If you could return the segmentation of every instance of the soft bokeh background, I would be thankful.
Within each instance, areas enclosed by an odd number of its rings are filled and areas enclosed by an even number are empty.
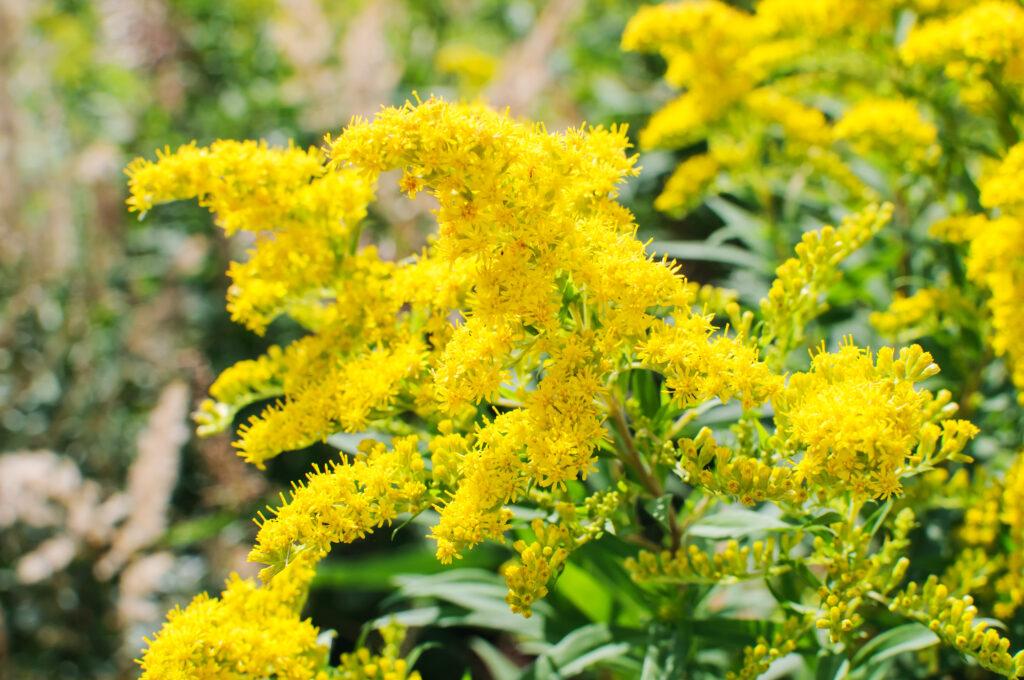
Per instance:
[[[641,122],[668,97],[658,61],[617,50],[621,29],[640,3],[623,0],[220,0],[0,0],[0,678],[134,678],[141,639],[159,628],[167,610],[206,588],[217,592],[228,572],[255,573],[245,559],[254,531],[251,516],[326,451],[297,454],[258,474],[235,457],[228,436],[197,439],[188,415],[221,369],[286,335],[289,329],[274,329],[263,339],[230,325],[223,304],[226,262],[244,253],[245,243],[227,243],[204,211],[191,204],[169,205],[142,223],[125,211],[124,165],[134,157],[193,140],[263,138],[274,144],[314,144],[349,120],[418,93],[487,100],[556,129],[581,123]],[[426,568],[384,537],[341,555],[328,564],[322,583],[336,586],[316,598],[318,624],[339,630],[338,648],[351,647],[364,620],[376,616],[391,573]],[[385,181],[370,221],[382,252],[400,256],[419,246],[429,225],[428,205],[399,202],[397,189]],[[652,154],[642,160],[648,169],[623,194],[649,235],[700,235],[701,221],[672,222],[651,212],[652,188],[672,165],[672,157]],[[505,558],[481,549],[476,559],[489,567]]]

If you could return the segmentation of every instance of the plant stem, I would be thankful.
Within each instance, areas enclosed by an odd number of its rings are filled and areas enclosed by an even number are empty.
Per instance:
[[[665,496],[665,490],[663,484],[645,465],[632,436],[622,408],[616,400],[612,397],[609,404],[609,414],[614,427],[622,440],[624,450],[620,451],[622,461],[636,472],[639,477],[644,488],[656,499]],[[682,534],[678,525],[675,508],[669,502],[668,516],[671,538],[671,545],[673,552],[679,548]]]

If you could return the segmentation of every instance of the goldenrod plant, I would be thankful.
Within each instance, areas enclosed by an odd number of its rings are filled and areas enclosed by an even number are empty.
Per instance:
[[[169,150],[129,165],[130,209],[144,214],[163,202],[197,198],[228,235],[248,231],[248,258],[229,267],[228,311],[255,334],[286,323],[297,339],[225,369],[194,416],[202,435],[239,427],[235,446],[246,461],[262,469],[280,455],[325,442],[341,450],[258,518],[259,530],[249,559],[262,565],[258,582],[233,578],[219,599],[202,596],[172,614],[141,657],[144,678],[418,678],[432,625],[505,626],[516,654],[478,637],[471,645],[482,678],[924,677],[934,675],[1023,677],[1024,477],[1018,430],[990,417],[976,395],[997,385],[962,385],[964,367],[990,371],[993,355],[1007,356],[1012,386],[1024,387],[1013,306],[1020,286],[1023,146],[1016,145],[1021,51],[1017,3],[762,1],[751,11],[704,0],[642,8],[625,31],[624,47],[663,54],[669,83],[686,90],[640,132],[640,147],[671,145],[690,149],[655,204],[668,211],[688,210],[711,191],[735,191],[753,213],[763,212],[779,249],[796,240],[757,299],[687,280],[680,264],[638,239],[635,217],[617,200],[623,184],[639,172],[625,127],[582,127],[556,133],[478,104],[454,104],[432,96],[357,119],[317,150],[224,141]],[[365,626],[379,629],[386,645],[378,654],[366,640],[341,656],[301,609],[317,573],[361,539],[381,530],[414,535],[437,561],[432,577],[395,576],[388,614]],[[882,345],[866,323],[838,336],[822,332],[837,291],[889,248],[909,255],[901,267],[944,273],[939,285],[911,290],[876,271],[894,305],[870,318],[879,330],[923,343]],[[395,181],[410,200],[431,200],[438,228],[421,251],[385,259],[364,230],[378,184]],[[944,380],[931,347],[961,336],[931,336],[951,318],[991,348]],[[491,575],[459,566],[489,545],[498,545],[505,611],[494,610]],[[842,218],[795,236],[796,217],[821,209]],[[803,186],[779,214],[779,193],[799,175]],[[986,165],[978,190],[956,171]],[[929,232],[939,238],[921,258],[910,255]],[[426,600],[470,612],[458,619]]]

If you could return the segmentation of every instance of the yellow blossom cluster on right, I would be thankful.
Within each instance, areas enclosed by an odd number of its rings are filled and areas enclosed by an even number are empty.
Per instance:
[[[968,278],[989,294],[988,305],[991,316],[991,345],[997,355],[1006,356],[1012,379],[1018,390],[1018,400],[1024,403],[1024,319],[1020,313],[1019,301],[1024,293],[1024,270],[1021,266],[1024,251],[1024,142],[1011,148],[1003,159],[982,178],[980,200],[983,206],[993,211],[994,215],[959,215],[939,221],[932,226],[933,235],[953,242],[967,244],[966,268]]]
[[[967,441],[977,433],[977,428],[967,421],[946,420],[936,425],[936,399],[929,391],[915,389],[915,383],[939,372],[930,355],[916,346],[903,349],[897,357],[891,348],[881,348],[874,360],[868,352],[847,342],[837,353],[820,352],[813,357],[810,372],[791,375],[787,386],[774,397],[777,446],[794,461],[797,479],[822,490],[848,489],[859,497],[884,499],[902,492],[901,478],[915,472],[916,468],[949,458],[968,460],[961,453]]]
[[[646,6],[637,12],[624,31],[622,45],[625,50],[660,53],[667,62],[666,82],[684,92],[655,113],[639,136],[642,148],[687,149],[705,141],[707,149],[684,158],[656,201],[657,209],[675,214],[695,207],[704,195],[749,185],[763,201],[773,180],[783,184],[797,174],[844,195],[855,208],[878,198],[876,185],[853,165],[858,155],[903,174],[932,167],[939,158],[938,129],[926,105],[912,96],[917,81],[894,74],[894,66],[946,66],[947,75],[959,83],[961,96],[967,104],[1002,106],[985,69],[995,68],[1009,85],[1024,77],[1021,59],[1022,7],[1006,0],[978,4],[927,0],[846,1],[758,0],[749,12],[719,0],[698,0]],[[905,39],[901,33],[909,9],[916,20]]]

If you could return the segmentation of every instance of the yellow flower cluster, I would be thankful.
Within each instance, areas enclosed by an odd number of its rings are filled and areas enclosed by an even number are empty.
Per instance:
[[[390,451],[382,443],[366,440],[360,445],[361,453],[353,462],[332,463],[329,468],[308,473],[306,484],[297,483],[286,503],[273,512],[273,517],[262,521],[250,559],[268,564],[261,575],[267,579],[284,568],[300,555],[311,554],[317,561],[337,542],[349,543],[394,520],[399,513],[417,511],[425,501],[426,493],[424,462],[416,447],[417,437],[394,438]]]
[[[655,206],[664,211],[680,211],[693,206],[719,172],[728,171],[733,180],[746,177],[752,185],[762,186],[774,176],[786,182],[793,173],[812,174],[828,180],[857,201],[873,199],[875,194],[851,170],[833,142],[846,139],[856,148],[884,154],[895,148],[913,162],[934,162],[937,153],[935,127],[923,120],[912,102],[891,98],[881,101],[864,95],[865,88],[844,93],[855,98],[847,116],[833,129],[823,112],[801,101],[817,87],[831,95],[836,71],[865,67],[846,54],[864,50],[867,43],[895,55],[891,45],[902,3],[833,0],[810,3],[787,0],[761,0],[750,13],[716,0],[698,0],[642,8],[628,24],[622,39],[623,49],[659,53],[667,60],[666,81],[686,91],[653,115],[640,137],[642,147],[681,148],[705,138],[709,151],[685,160],[669,180]]]
[[[233,575],[219,598],[211,598],[203,592],[187,608],[171,610],[163,628],[148,645],[141,660],[143,680],[221,680],[272,677],[293,680],[326,680],[329,676],[324,670],[329,649],[317,643],[318,630],[311,622],[300,618],[299,612],[306,599],[308,587],[314,573],[311,559],[293,561],[273,582],[261,586]]]
[[[918,337],[926,334],[938,325],[939,315],[947,305],[948,292],[932,287],[919,289],[914,295],[907,296],[899,293],[895,294],[890,306],[883,312],[871,312],[870,324],[884,336],[901,338],[907,336]]]
[[[903,554],[909,544],[908,535],[915,524],[914,512],[905,507],[896,517],[891,533],[874,552],[869,549],[873,537],[863,526],[838,523],[832,524],[833,533],[830,540],[820,536],[815,537],[813,560],[820,560],[827,569],[826,583],[819,588],[820,605],[824,615],[814,621],[817,628],[828,630],[831,642],[848,641],[863,622],[859,609],[864,603],[869,591],[884,596],[896,588],[903,579],[910,562]],[[855,510],[861,506],[856,499],[852,506]]]
[[[434,59],[435,66],[439,72],[453,74],[457,76],[462,89],[468,92],[477,91],[491,80],[500,65],[500,60],[495,56],[473,45],[466,43],[449,43],[438,49]]]
[[[243,360],[224,370],[210,388],[211,399],[204,399],[193,417],[198,425],[197,431],[203,437],[223,431],[230,427],[238,411],[247,405],[266,399],[278,396],[284,392],[284,380],[292,375],[288,372],[285,352],[277,345],[270,347],[264,355],[254,360]]]
[[[758,638],[756,645],[744,647],[742,667],[739,672],[728,672],[725,680],[754,680],[767,672],[772,662],[789,654],[797,648],[799,638],[809,629],[809,618],[805,616],[789,616],[778,628],[770,640],[764,637]]]
[[[985,176],[981,185],[981,204],[989,208],[997,208],[1018,216],[1024,215],[1024,142],[1011,147],[994,171]]]
[[[974,621],[977,611],[971,596],[953,597],[945,586],[933,574],[920,589],[916,582],[910,582],[904,590],[894,596],[890,604],[890,609],[926,624],[944,643],[977,660],[982,667],[1008,677],[1019,677],[1024,675],[1024,649],[1013,656],[1009,655],[1010,640],[1003,637],[985,621]]]
[[[865,156],[879,155],[897,166],[903,165],[909,170],[935,162],[939,154],[939,148],[936,143],[938,132],[936,126],[923,118],[917,106],[911,101],[900,99],[867,98],[852,106],[834,126],[833,133],[836,139],[847,141],[855,151]]]
[[[205,434],[225,428],[240,409],[258,400],[281,396],[240,429],[239,450],[257,466],[284,450],[304,447],[339,430],[358,432],[371,423],[410,409],[440,427],[443,417],[464,419],[483,402],[512,401],[518,407],[484,421],[456,441],[430,445],[437,464],[431,475],[441,516],[433,531],[439,559],[445,562],[485,539],[500,539],[513,515],[507,508],[531,482],[560,489],[591,470],[597,443],[605,438],[603,396],[620,353],[633,353],[665,375],[675,396],[687,405],[738,396],[747,408],[765,402],[780,384],[748,344],[715,334],[709,319],[690,312],[694,293],[672,266],[651,261],[636,238],[631,215],[614,202],[617,183],[634,171],[623,130],[596,129],[553,135],[477,106],[453,106],[434,100],[381,112],[373,122],[356,121],[328,145],[328,163],[318,154],[223,142],[203,150],[190,145],[153,163],[137,162],[131,167],[132,207],[143,211],[155,202],[198,195],[229,231],[244,227],[261,233],[249,261],[234,268],[281,292],[273,306],[251,303],[264,316],[242,315],[258,331],[282,310],[310,329],[307,337],[226,370],[197,416]],[[374,452],[368,460],[316,473],[262,529],[254,557],[271,563],[270,574],[299,550],[327,551],[331,541],[350,541],[424,498],[426,478],[418,473],[387,491],[378,514],[360,515],[359,507],[374,507],[375,481],[361,477],[399,468],[387,456]],[[420,255],[397,264],[383,261],[371,246],[357,251],[358,222],[378,173],[401,168],[401,187],[411,195],[428,190],[438,201],[439,237]],[[310,283],[288,288],[292,270],[270,270],[278,259],[300,268]],[[310,188],[322,183],[345,195],[336,209]],[[253,299],[237,277],[233,305]],[[334,258],[320,270],[309,263],[323,250]],[[364,504],[339,506],[334,496],[343,491]],[[303,239],[310,228],[331,241]],[[674,315],[666,322],[651,310],[667,310]],[[526,392],[517,387],[534,381],[537,387]],[[287,239],[289,252],[274,250]]]
[[[992,219],[984,215],[955,216],[938,222],[930,228],[933,235],[955,242],[968,242],[967,277],[989,294],[988,307],[991,314],[991,343],[995,353],[1008,358],[1012,381],[1018,390],[1018,400],[1024,403],[1024,320],[1019,313],[1018,301],[1024,293],[1024,272],[1019,264],[1024,251],[1024,201],[1021,197],[1024,190],[1024,143],[1013,146],[998,165],[982,178],[980,185],[982,206],[1001,213]]]
[[[999,530],[999,519],[1001,504],[1001,489],[1000,485],[990,482],[979,498],[971,499],[975,502],[966,508],[964,516],[963,525],[959,528],[958,533],[962,541],[968,545],[990,546],[996,541]]]
[[[630,21],[623,34],[622,48],[631,51],[660,52],[668,63],[667,80],[677,87],[686,87],[696,95],[687,100],[700,104],[691,109],[706,120],[720,112],[749,87],[734,74],[739,70],[744,76],[758,62],[749,49],[743,49],[757,39],[760,29],[749,14],[721,2],[709,1],[642,7]],[[657,113],[649,129],[657,129]]]
[[[940,582],[948,588],[951,594],[958,595],[972,592],[985,598],[983,602],[991,606],[993,614],[1003,620],[1010,619],[1024,603],[1024,550],[1024,514],[1021,510],[1024,499],[1024,456],[1018,453],[1003,480],[985,474],[984,469],[976,469],[971,477],[964,468],[952,476],[942,475],[938,479],[943,495],[940,507],[962,509],[964,513],[962,523],[957,529],[957,535],[965,546],[955,560],[945,571]],[[1000,550],[1000,543],[1008,547],[1005,551]]]
[[[799,0],[763,0],[756,6],[759,19],[776,31],[810,35],[819,38],[832,37],[842,34],[853,34],[856,38],[880,29],[888,19],[892,10],[893,0],[824,0],[813,3],[806,3]]]
[[[1009,538],[1014,548],[1008,554],[1006,561],[1006,572],[994,583],[998,599],[994,607],[994,613],[1001,618],[1010,618],[1024,603],[1024,454],[1018,454],[1013,465],[1007,474],[1000,505],[1002,510],[1000,519],[1007,529]]]
[[[431,537],[437,541],[436,556],[442,563],[449,564],[465,548],[470,548],[488,539],[501,540],[503,534],[509,527],[513,514],[505,505],[516,499],[526,486],[525,466],[518,447],[530,435],[522,408],[500,415],[476,432],[473,447],[464,454],[459,462],[457,486],[446,503],[438,506],[441,516],[437,525],[433,527]]]
[[[532,615],[531,605],[548,594],[547,586],[563,569],[570,551],[575,547],[575,543],[568,529],[559,525],[547,525],[539,518],[530,523],[537,540],[530,543],[519,539],[512,546],[519,554],[520,565],[508,565],[504,570],[509,592],[506,599],[514,613],[520,613],[527,618]]]
[[[706,140],[708,151],[685,160],[667,183],[655,207],[674,213],[693,208],[718,176],[723,189],[746,183],[762,201],[773,182],[786,183],[793,175],[814,177],[846,193],[854,207],[877,199],[875,189],[865,185],[848,163],[849,151],[903,177],[907,170],[929,170],[939,162],[938,131],[915,101],[900,95],[922,89],[918,66],[945,68],[946,76],[956,82],[961,102],[998,119],[999,133],[1007,145],[1016,140],[1011,116],[1020,108],[1012,89],[1024,82],[1024,8],[1012,1],[860,0],[759,0],[749,13],[718,0],[697,0],[641,8],[629,23],[622,38],[623,49],[661,54],[667,62],[666,81],[684,92],[653,115],[640,137],[642,147],[676,149]],[[833,126],[823,111],[808,104],[821,101],[837,102],[847,111]],[[905,41],[900,33],[910,26]]]
[[[793,468],[785,465],[771,465],[759,458],[741,454],[728,447],[717,445],[709,428],[704,427],[694,439],[683,438],[678,441],[679,471],[683,480],[717,494],[734,496],[743,504],[749,506],[765,501],[801,503],[807,499],[807,492],[794,478]]]
[[[154,162],[138,159],[128,165],[131,209],[145,214],[155,203],[194,197],[212,212],[229,235],[243,229],[257,236],[246,263],[233,263],[228,273],[233,282],[228,292],[228,306],[234,320],[261,334],[279,314],[318,305],[322,299],[343,286],[341,261],[351,251],[358,226],[373,195],[373,185],[351,170],[335,171],[327,169],[322,151],[269,148],[265,143],[218,141],[209,147],[183,146],[172,154],[168,149]]]
[[[880,349],[874,362],[869,352],[847,343],[836,353],[820,352],[813,357],[810,372],[791,375],[787,387],[773,398],[777,431],[773,438],[776,446],[794,460],[796,480],[806,480],[809,485],[829,489],[845,488],[864,498],[887,498],[902,491],[900,478],[914,473],[917,468],[946,458],[963,459],[962,448],[978,430],[967,421],[949,420],[937,426],[927,416],[935,397],[926,390],[917,391],[913,384],[939,372],[930,355],[917,346],[902,349],[897,358],[891,348]]]
[[[674,552],[666,551],[657,554],[644,550],[639,553],[636,559],[628,558],[624,565],[634,582],[726,584],[753,578],[761,578],[789,567],[776,565],[781,558],[785,558],[792,545],[799,543],[800,537],[783,534],[780,555],[776,555],[776,542],[773,536],[741,548],[736,540],[729,540],[723,550],[717,550],[710,555],[693,544]]]
[[[678,165],[668,180],[662,192],[655,200],[655,207],[659,210],[665,212],[685,212],[694,207],[696,200],[702,196],[704,192],[717,176],[721,166],[712,154],[705,153],[692,156]]]
[[[393,623],[378,629],[385,644],[380,654],[372,654],[368,648],[361,647],[351,653],[345,653],[341,655],[338,665],[332,669],[331,680],[422,680],[419,672],[409,670],[407,661],[399,656],[401,646],[405,638],[405,629],[401,626]]]
[[[271,148],[259,143],[217,142],[205,149],[189,144],[152,162],[137,160],[129,166],[132,209],[144,212],[157,202],[194,197],[216,214],[218,222],[229,234],[241,229],[255,233],[255,245],[245,263],[232,263],[228,305],[234,318],[259,333],[277,316],[286,313],[312,332],[283,349],[274,347],[262,358],[244,361],[227,370],[211,391],[215,400],[204,402],[197,417],[205,435],[227,427],[238,410],[250,403],[273,396],[284,396],[244,426],[238,446],[246,459],[258,465],[285,450],[304,447],[340,429],[362,431],[372,416],[386,414],[403,391],[403,381],[425,370],[424,355],[432,348],[412,329],[443,332],[448,312],[460,295],[457,272],[449,284],[426,289],[424,280],[436,270],[415,261],[402,266],[382,261],[372,246],[356,252],[360,223],[373,194],[373,179],[355,170],[330,168],[322,151]],[[415,402],[419,395],[405,393],[405,400]],[[401,311],[415,304],[415,311]]]
[[[960,62],[981,63],[1003,67],[1003,77],[1009,77],[1012,83],[1024,76],[1022,59],[1024,54],[1024,10],[1018,3],[1005,0],[991,0],[984,2],[968,4],[964,11],[951,16],[932,20],[914,28],[900,48],[901,55],[906,62],[947,66],[947,72],[961,70]]]
[[[616,184],[633,171],[623,130],[592,129],[553,136],[538,126],[525,126],[478,106],[452,106],[435,100],[381,112],[373,122],[357,121],[329,143],[332,167],[355,166],[370,174],[401,168],[407,192],[430,191],[438,201],[439,235],[424,258],[471,271],[473,287],[456,308],[464,319],[428,359],[433,378],[432,388],[440,414],[456,416],[482,401],[494,401],[504,386],[516,386],[538,378],[537,386],[523,397],[523,405],[478,426],[471,448],[463,454],[450,498],[439,505],[441,518],[434,530],[440,560],[450,561],[461,549],[502,534],[512,514],[502,508],[516,499],[530,479],[543,487],[557,487],[590,471],[597,442],[604,438],[602,395],[618,354],[643,344],[654,363],[658,338],[665,338],[656,360],[687,395],[703,400],[740,394],[758,404],[768,396],[757,380],[757,355],[736,342],[708,337],[714,329],[708,320],[690,314],[691,293],[673,268],[650,260],[637,240],[631,216],[614,202]],[[658,307],[675,311],[672,327],[649,311]],[[671,361],[684,354],[699,361],[697,369]]]
[[[972,548],[968,547],[961,550],[954,561],[944,571],[939,581],[946,585],[952,595],[960,595],[976,591],[990,585],[994,579],[1005,567],[1005,555],[996,553],[994,556],[991,549],[978,547]],[[1000,603],[996,603],[994,610],[998,610]]]
[[[762,347],[768,347],[766,361],[775,368],[781,367],[791,349],[802,343],[806,324],[827,309],[823,296],[840,278],[839,263],[862,246],[888,222],[892,214],[892,204],[885,204],[880,207],[871,204],[860,213],[846,217],[838,228],[827,226],[820,230],[806,233],[796,248],[796,257],[788,259],[776,269],[776,275],[768,294],[761,302],[763,325],[761,336]]]
[[[767,366],[759,361],[757,349],[743,342],[726,336],[708,337],[713,329],[708,320],[699,316],[692,316],[674,326],[664,326],[653,330],[647,340],[639,348],[638,355],[643,364],[665,374],[667,387],[675,399],[683,406],[693,406],[718,396],[723,402],[738,396],[746,409],[765,403],[781,384],[781,379],[771,373]]]

